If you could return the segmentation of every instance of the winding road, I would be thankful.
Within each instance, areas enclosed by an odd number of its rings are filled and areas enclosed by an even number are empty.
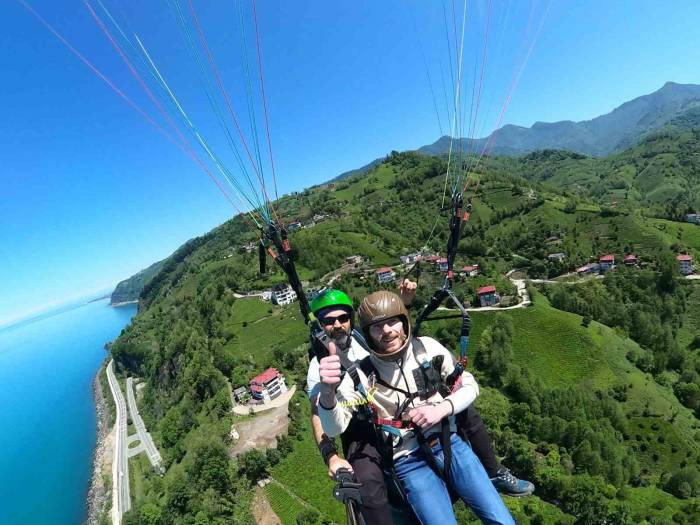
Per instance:
[[[116,405],[116,436],[112,474],[113,479],[112,488],[112,523],[116,525],[121,523],[121,516],[131,508],[128,466],[127,443],[127,409],[125,401],[113,370],[113,360],[110,360],[106,370],[109,384]]]
[[[133,378],[129,377],[126,381],[127,398],[132,421],[137,431],[138,438],[142,445],[130,450],[130,455],[135,455],[144,449],[152,466],[157,470],[162,471],[162,458],[152,439],[151,435],[146,429],[145,425],[138,411],[133,390]]]

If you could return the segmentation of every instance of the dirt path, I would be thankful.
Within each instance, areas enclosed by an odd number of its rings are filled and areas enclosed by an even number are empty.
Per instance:
[[[282,523],[271,507],[264,493],[264,489],[257,487],[255,493],[251,510],[255,521],[256,525],[282,525]]]
[[[287,403],[284,405],[259,413],[253,417],[240,423],[234,422],[234,427],[238,432],[240,437],[229,451],[230,455],[234,457],[252,448],[264,449],[277,446],[277,441],[276,437],[285,433],[289,424]]]

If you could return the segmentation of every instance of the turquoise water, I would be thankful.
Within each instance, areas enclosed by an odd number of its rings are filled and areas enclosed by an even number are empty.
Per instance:
[[[105,356],[104,343],[115,338],[136,312],[136,305],[110,309],[106,299],[29,323],[0,330],[0,471],[0,525],[72,525],[82,523],[87,515],[85,503],[92,469],[92,456],[96,442],[96,417],[92,394],[92,380]]]

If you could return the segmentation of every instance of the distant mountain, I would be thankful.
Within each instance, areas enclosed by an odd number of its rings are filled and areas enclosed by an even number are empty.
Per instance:
[[[623,104],[609,113],[590,120],[578,122],[562,121],[551,123],[537,122],[530,128],[512,125],[507,125],[494,132],[492,136],[471,141],[462,138],[461,143],[464,149],[480,150],[490,139],[492,143],[491,152],[496,155],[516,156],[536,150],[547,149],[563,149],[598,157],[622,150],[634,145],[646,134],[662,127],[671,121],[676,120],[688,111],[695,112],[700,105],[700,85],[667,82],[662,88],[653,93],[636,98]],[[438,154],[448,152],[450,137],[442,137],[432,145],[422,147],[417,151],[428,154]],[[453,148],[459,147],[455,142]]]
[[[138,300],[140,293],[145,285],[161,268],[165,261],[163,260],[155,263],[127,279],[118,283],[111,295],[110,304],[112,305],[134,301]]]
[[[641,96],[623,104],[609,113],[590,120],[578,122],[562,121],[551,123],[537,122],[530,128],[508,124],[497,130],[490,136],[477,139],[452,139],[452,150],[479,151],[490,141],[490,153],[494,155],[519,156],[533,151],[548,149],[567,150],[595,157],[602,157],[634,146],[641,138],[667,125],[683,129],[700,124],[700,85],[667,82],[662,88],[650,94]],[[421,147],[416,151],[429,155],[440,155],[449,152],[451,137],[443,136],[432,144]],[[353,175],[367,172],[383,160],[377,159],[361,168],[344,173],[332,180],[341,180]]]

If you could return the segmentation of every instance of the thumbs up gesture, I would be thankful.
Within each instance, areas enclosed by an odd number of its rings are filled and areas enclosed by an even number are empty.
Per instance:
[[[341,381],[341,365],[339,356],[334,342],[330,342],[328,346],[329,355],[321,359],[320,364],[321,394],[320,403],[325,407],[330,408],[335,405],[335,395],[338,387]]]

